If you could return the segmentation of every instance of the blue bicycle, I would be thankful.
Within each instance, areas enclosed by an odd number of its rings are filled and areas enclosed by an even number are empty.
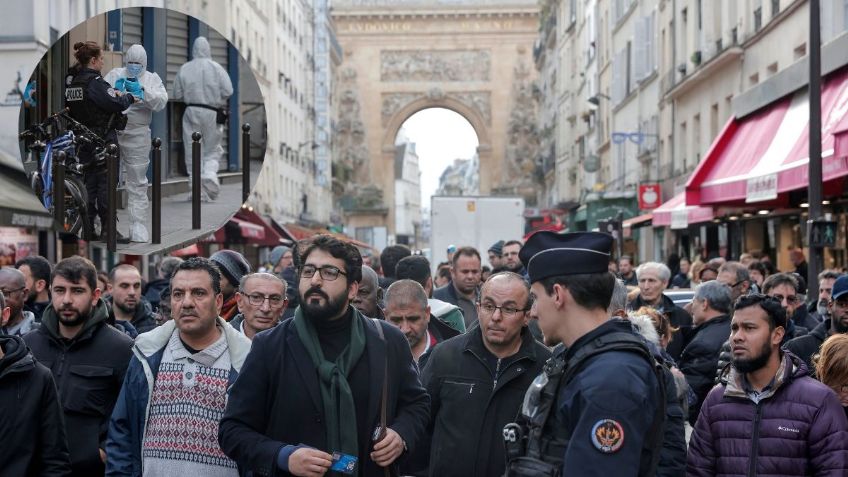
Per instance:
[[[27,129],[19,134],[19,140],[24,141],[25,147],[29,152],[27,162],[37,161],[38,167],[29,176],[31,187],[46,209],[53,214],[55,201],[53,183],[54,158],[60,151],[65,153],[65,172],[64,217],[60,226],[62,232],[74,234],[86,240],[91,240],[93,235],[89,220],[88,201],[83,175],[89,168],[102,166],[106,158],[104,141],[83,125],[72,118],[64,110],[51,116],[41,123]],[[84,145],[94,146],[96,160],[88,164],[79,163],[78,153],[79,148]]]

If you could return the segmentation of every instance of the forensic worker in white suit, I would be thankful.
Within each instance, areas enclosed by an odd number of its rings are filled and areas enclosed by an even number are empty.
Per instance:
[[[150,242],[147,226],[149,203],[147,192],[148,187],[147,172],[150,161],[151,133],[149,126],[154,112],[160,111],[167,105],[168,95],[165,87],[158,74],[147,70],[147,54],[142,45],[134,44],[128,50],[124,58],[126,65],[112,70],[103,78],[117,89],[131,93],[142,100],[133,104],[123,112],[127,117],[126,129],[117,132],[123,175],[128,196],[128,211],[130,219],[130,232],[129,237],[132,242]]]
[[[192,60],[182,65],[176,77],[174,87],[174,99],[184,101],[186,107],[182,122],[186,164],[190,179],[192,171],[192,134],[196,131],[201,133],[201,179],[202,189],[201,196],[203,201],[213,201],[217,198],[219,191],[218,169],[220,160],[224,152],[221,143],[223,135],[223,124],[218,124],[216,110],[225,106],[228,98],[233,94],[232,82],[226,70],[211,58],[211,50],[208,40],[201,36],[194,41],[192,52]]]

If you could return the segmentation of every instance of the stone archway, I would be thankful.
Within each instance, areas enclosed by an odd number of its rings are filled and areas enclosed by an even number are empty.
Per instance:
[[[492,0],[466,0],[461,5],[435,4],[424,0],[339,0],[334,3],[333,19],[343,54],[336,86],[338,92],[336,148],[339,153],[339,168],[349,171],[334,187],[344,214],[345,223],[353,227],[386,227],[389,234],[394,234],[394,142],[401,125],[416,112],[433,107],[442,107],[456,112],[469,121],[478,135],[481,194],[527,195],[541,189],[534,186],[538,144],[535,115],[533,49],[538,29],[538,7],[535,0],[509,0],[503,5],[493,5]],[[536,197],[526,197],[530,205]]]
[[[413,95],[405,97],[410,102],[397,104],[399,108],[395,111],[384,111],[389,117],[385,127],[381,150],[382,156],[380,164],[386,166],[393,164],[395,151],[395,139],[402,125],[415,114],[423,110],[433,108],[444,108],[457,113],[469,122],[477,135],[478,143],[477,151],[481,166],[480,173],[481,195],[487,195],[491,192],[489,187],[492,182],[492,173],[491,166],[493,162],[489,129],[486,118],[490,117],[489,102],[479,98],[488,98],[484,95],[466,94],[449,94],[439,89],[435,89],[417,97]],[[484,184],[488,189],[483,189]]]

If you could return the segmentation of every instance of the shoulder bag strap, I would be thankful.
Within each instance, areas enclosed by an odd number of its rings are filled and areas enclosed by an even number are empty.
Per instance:
[[[382,429],[387,429],[387,404],[388,382],[389,377],[388,374],[388,349],[387,347],[384,362],[384,377],[382,389],[382,393],[380,415],[380,425]],[[380,320],[372,317],[373,321],[381,340],[388,346]],[[391,472],[389,466],[384,469],[384,475],[387,477],[391,477]]]

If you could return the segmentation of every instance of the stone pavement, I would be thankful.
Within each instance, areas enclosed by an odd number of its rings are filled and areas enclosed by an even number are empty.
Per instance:
[[[219,196],[215,202],[201,202],[201,229],[192,230],[192,205],[186,183],[184,192],[179,192],[163,198],[162,204],[161,237],[161,244],[143,243],[117,244],[117,252],[123,254],[144,255],[152,253],[165,253],[188,246],[213,233],[224,225],[242,204],[242,190],[241,173],[231,174],[222,173],[218,176],[227,176],[221,183]],[[118,231],[128,237],[129,221],[127,209],[118,209]],[[251,184],[255,185],[262,165],[261,161],[254,160],[251,164]],[[148,229],[152,236],[152,227],[149,219]],[[96,246],[105,246],[104,242],[95,242]],[[152,204],[148,215],[152,215]]]

